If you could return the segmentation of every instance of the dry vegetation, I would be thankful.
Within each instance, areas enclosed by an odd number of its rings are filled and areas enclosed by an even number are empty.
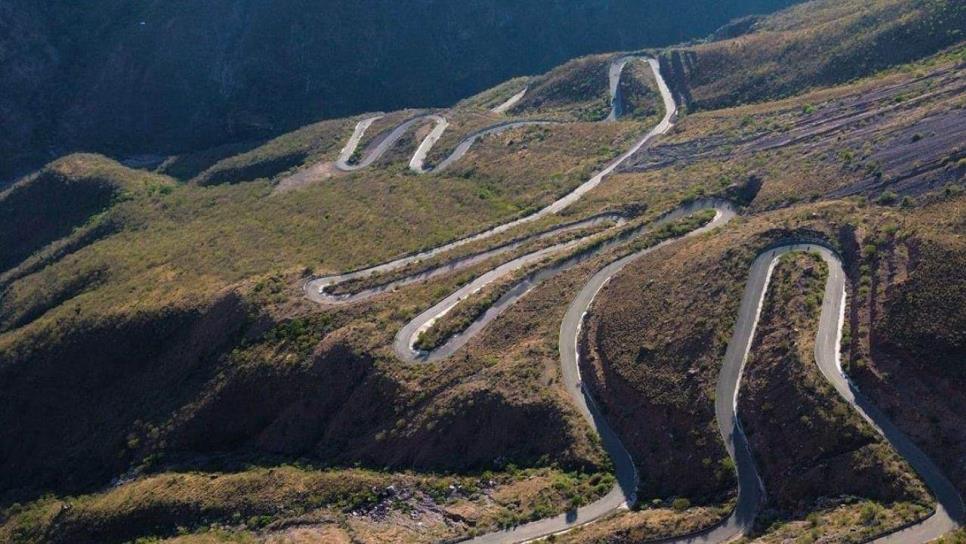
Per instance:
[[[640,464],[644,497],[688,496],[697,501],[728,493],[731,483],[718,472],[724,456],[714,424],[711,397],[721,355],[727,343],[747,269],[757,250],[774,240],[796,232],[817,233],[836,244],[855,245],[866,227],[856,230],[848,225],[878,224],[884,209],[878,206],[867,207],[851,202],[819,203],[736,220],[715,235],[707,235],[666,248],[635,263],[605,288],[594,310],[594,319],[588,331],[593,356],[588,359],[599,393]],[[962,219],[950,210],[963,206],[959,197],[952,201],[936,203],[907,217],[913,218],[944,215],[953,226]],[[961,315],[950,300],[935,309],[945,315]],[[934,227],[920,233],[921,240],[943,235],[945,227]],[[700,478],[673,476],[679,474],[707,474]],[[888,216],[911,213],[892,209]],[[671,440],[651,440],[652,436],[668,436]]]
[[[567,251],[548,256],[539,262],[498,280],[461,300],[455,308],[441,317],[428,329],[420,334],[413,346],[417,349],[429,351],[444,344],[454,335],[465,330],[508,292],[543,281],[548,277],[606,250],[608,244],[626,242],[619,250],[606,251],[610,260],[651,247],[670,239],[679,237],[706,224],[714,218],[715,211],[706,210],[653,229],[646,229],[646,223],[633,223],[629,226],[589,238]],[[574,240],[579,233],[574,233]]]
[[[812,88],[840,84],[898,64],[911,62],[962,40],[961,30],[966,26],[966,7],[954,0],[879,0],[872,2],[861,0],[819,0],[796,6],[763,19],[751,28],[751,32],[734,38],[678,49],[670,49],[662,55],[662,66],[673,89],[693,109],[706,110],[786,97]]]
[[[532,113],[569,117],[574,120],[589,121],[597,121],[605,119],[610,109],[609,84],[609,68],[612,55],[596,55],[573,60],[558,67],[544,75],[533,78],[530,82],[527,93],[509,112],[513,114]]]
[[[99,215],[119,201],[167,194],[173,190],[174,181],[164,176],[150,174],[126,168],[115,162],[97,155],[78,154],[59,159],[0,193],[0,261],[0,271],[7,271],[47,245],[71,234],[74,230],[96,222]]]
[[[303,165],[322,160],[334,160],[358,119],[351,118],[325,121],[317,123],[278,137],[248,151],[221,159],[194,176],[191,181],[199,185],[214,185],[247,181],[263,178],[273,178]]]
[[[635,119],[607,124],[580,122],[605,115],[608,55],[579,59],[533,81],[513,114],[552,115],[575,123],[515,129],[483,139],[446,173],[420,177],[405,166],[424,127],[415,127],[377,166],[358,173],[312,177],[296,190],[275,193],[274,181],[332,163],[359,118],[325,121],[256,147],[248,145],[173,158],[160,168],[188,185],[86,154],[65,158],[0,196],[0,218],[53,217],[25,238],[18,218],[4,228],[0,304],[0,427],[17,440],[0,440],[0,455],[13,470],[0,471],[1,536],[37,543],[105,530],[175,542],[300,542],[307,538],[422,542],[560,511],[606,490],[609,462],[560,385],[557,336],[567,304],[592,273],[627,247],[604,252],[543,282],[447,361],[423,366],[401,366],[391,353],[392,336],[405,322],[494,264],[485,263],[346,307],[320,308],[303,300],[299,284],[308,274],[349,270],[443,243],[542,207],[589,177],[647,129],[660,112],[646,66],[631,64],[623,92]],[[640,467],[642,507],[560,538],[567,542],[635,541],[707,526],[726,514],[734,494],[734,476],[713,421],[713,388],[749,265],[760,248],[796,232],[825,237],[844,255],[850,282],[846,355],[849,375],[966,490],[964,293],[966,201],[962,187],[962,45],[934,57],[838,87],[812,90],[780,101],[686,114],[673,131],[565,213],[461,249],[462,254],[608,209],[646,210],[642,221],[701,195],[741,196],[748,213],[715,232],[670,245],[631,265],[601,292],[588,325],[584,375]],[[864,75],[912,57],[877,55],[890,41],[933,25],[917,57],[952,43],[946,31],[964,11],[952,2],[905,0],[908,14],[890,19],[901,2],[890,0],[870,4],[820,2],[810,23],[798,7],[755,24],[753,33],[665,57],[675,75],[689,61],[686,80],[671,82],[701,108],[773,97]],[[830,478],[822,490],[784,487],[766,481],[786,524],[762,527],[765,542],[835,535],[843,541],[921,514],[917,486],[904,478],[891,495],[863,480]],[[838,459],[854,473],[892,476],[905,470],[829,399],[807,365],[787,366],[803,399],[801,416],[833,423],[865,457],[845,453]],[[458,138],[493,119],[481,111],[519,89],[517,80],[454,108],[454,125],[436,151],[444,154]],[[349,514],[396,481],[419,499],[389,500],[388,517]],[[364,146],[411,113],[399,111],[373,124]],[[788,272],[782,293],[807,306],[799,274]],[[436,498],[433,490],[456,480],[478,490]],[[369,469],[325,469],[279,466],[303,457],[330,466]],[[106,490],[102,486],[134,468],[138,479]],[[888,64],[863,63],[845,74],[840,67],[873,54]],[[804,331],[813,320],[804,312],[784,317]],[[28,193],[44,184],[70,202]],[[811,360],[785,346],[780,359]],[[496,486],[480,485],[483,470],[492,470]],[[439,510],[420,510],[425,495]],[[762,372],[760,384],[773,384],[773,373]]]
[[[729,514],[732,505],[728,504],[718,507],[698,507],[690,508],[679,502],[677,507],[659,502],[637,511],[623,512],[612,515],[596,523],[585,526],[559,536],[549,541],[561,544],[597,544],[603,542],[610,544],[628,544],[652,541],[659,541],[664,538],[677,536],[696,532],[713,525]]]
[[[356,542],[380,542],[383,535],[395,531],[396,541],[428,543],[465,536],[563,512],[608,490],[613,483],[609,476],[568,473],[555,469],[532,469],[464,476],[448,476],[405,473],[389,474],[360,470],[322,470],[286,465],[267,468],[250,468],[241,472],[172,472],[140,477],[97,494],[62,499],[45,498],[26,506],[12,505],[2,513],[6,521],[0,529],[0,537],[11,544],[50,543],[117,543],[196,532],[198,538],[233,538],[232,533],[251,532],[270,539],[281,537],[288,527],[317,525],[338,533],[346,529]]]
[[[521,76],[506,81],[490,89],[488,89],[478,94],[462,100],[455,105],[455,108],[480,111],[484,110],[488,111],[500,105],[529,85],[531,77]]]
[[[883,214],[878,222],[859,227],[853,249],[855,257],[849,272],[853,296],[850,300],[845,364],[860,387],[936,461],[962,493],[966,491],[966,470],[961,461],[966,450],[966,439],[960,429],[966,424],[964,398],[958,393],[966,384],[963,362],[966,352],[963,277],[966,254],[962,232],[966,231],[966,206],[961,196],[946,196],[947,201],[915,210],[912,214],[894,213]],[[918,399],[913,407],[908,399]]]
[[[663,105],[652,70],[647,63],[639,61],[631,61],[626,64],[619,84],[622,102],[622,118],[645,119],[657,115],[663,115]]]
[[[787,254],[775,267],[742,381],[737,409],[767,490],[768,503],[758,519],[759,530],[782,540],[781,524],[796,519],[806,522],[809,538],[851,542],[860,542],[930,514],[931,499],[910,468],[846,402],[841,399],[820,373],[814,361],[814,342],[828,268],[818,256],[810,254]],[[841,521],[842,516],[855,522],[857,513],[862,521],[851,526]],[[876,504],[861,503],[856,497],[868,499]]]
[[[663,142],[636,156],[610,186],[613,197],[641,198],[681,178],[688,179],[695,193],[712,192],[755,176],[763,186],[753,205],[755,211],[856,194],[890,198],[896,203],[914,204],[917,197],[961,180],[966,173],[961,142],[966,126],[961,88],[964,80],[961,47],[896,72],[831,89],[816,91],[781,101],[692,114],[683,118]]]

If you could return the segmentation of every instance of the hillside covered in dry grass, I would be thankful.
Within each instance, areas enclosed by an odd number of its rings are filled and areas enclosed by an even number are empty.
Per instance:
[[[561,322],[573,297],[596,271],[629,251],[630,241],[608,246],[538,283],[448,359],[407,365],[393,351],[394,334],[415,316],[497,265],[567,238],[561,235],[348,304],[319,305],[304,297],[306,279],[360,268],[447,243],[533,213],[587,181],[657,123],[664,112],[656,82],[644,63],[629,64],[620,81],[625,116],[608,123],[608,68],[617,53],[578,58],[539,76],[515,79],[444,109],[393,111],[370,124],[359,149],[374,147],[402,122],[428,112],[447,116],[449,126],[427,158],[435,165],[469,135],[496,122],[550,120],[484,136],[444,171],[417,175],[406,165],[433,123],[418,121],[372,166],[347,173],[335,164],[361,116],[318,122],[258,145],[232,145],[171,156],[152,169],[134,169],[94,154],[67,155],[0,192],[0,540],[7,542],[437,542],[467,537],[563,513],[603,497],[614,483],[612,462],[564,388],[558,346]],[[750,264],[765,247],[793,238],[821,239],[842,257],[848,280],[842,359],[848,376],[966,493],[966,155],[966,49],[961,36],[966,8],[943,0],[816,1],[765,17],[737,22],[704,41],[653,51],[682,108],[670,131],[645,146],[572,206],[400,270],[357,280],[355,286],[372,286],[598,214],[617,214],[630,225],[645,224],[682,203],[713,196],[735,202],[740,214],[725,226],[663,246],[628,265],[603,288],[591,308],[580,340],[582,385],[591,392],[632,457],[640,478],[635,506],[556,538],[561,542],[637,542],[709,528],[729,514],[736,497],[735,471],[715,424],[714,391]],[[826,270],[808,255],[793,255],[775,269],[736,405],[768,496],[749,541],[859,542],[927,516],[936,505],[916,473],[821,379],[811,352]],[[465,328],[531,268],[462,302],[424,338],[428,347]],[[645,240],[661,241],[702,223],[695,218]],[[523,98],[502,115],[491,109],[526,86]],[[569,234],[570,239],[610,232],[610,223]]]

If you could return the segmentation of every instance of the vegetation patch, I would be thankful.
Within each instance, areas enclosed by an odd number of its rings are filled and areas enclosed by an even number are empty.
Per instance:
[[[848,535],[848,542],[858,542],[929,515],[932,503],[927,491],[904,461],[887,444],[833,389],[814,363],[814,340],[828,271],[825,262],[815,254],[790,253],[783,256],[774,270],[739,392],[738,411],[767,491],[768,502],[757,521],[761,533],[775,532],[787,520],[801,520],[817,510],[824,519],[809,518],[808,539],[841,531],[844,524],[836,517],[862,514],[863,535]],[[831,505],[857,503],[857,496],[876,503],[850,507],[845,506],[830,513]]]
[[[137,478],[100,493],[64,498],[49,496],[24,505],[14,504],[3,510],[0,536],[10,544],[53,543],[97,543],[146,542],[193,533],[198,537],[236,542],[256,535],[267,536],[285,531],[286,526],[310,522],[339,526],[357,518],[384,529],[398,524],[408,528],[417,543],[467,536],[554,515],[593,500],[610,490],[614,480],[609,474],[582,474],[552,469],[517,469],[466,476],[401,473],[392,474],[356,469],[315,469],[296,464],[269,467],[251,467],[240,472],[166,472]]]
[[[557,270],[574,264],[589,257],[601,249],[609,241],[628,237],[627,232],[635,229],[625,229],[609,236],[605,235],[564,254],[547,258],[524,269],[490,284],[460,301],[456,307],[434,322],[430,328],[420,333],[413,347],[423,351],[430,351],[445,344],[451,337],[463,331],[471,324],[481,317],[491,306],[512,289],[524,282],[541,281],[536,278],[537,274],[552,274]],[[713,219],[715,211],[707,210],[694,214],[687,218],[663,225],[635,239],[624,247],[610,255],[614,259],[651,247],[663,241],[681,236]]]
[[[610,55],[594,55],[573,60],[541,76],[533,78],[524,97],[509,111],[514,114],[531,113],[570,115],[574,120],[587,121],[599,121],[605,119],[610,110],[609,79]]]

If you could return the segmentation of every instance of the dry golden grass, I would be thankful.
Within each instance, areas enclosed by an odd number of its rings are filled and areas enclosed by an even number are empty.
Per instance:
[[[817,510],[807,516],[807,519],[782,522],[777,522],[765,531],[763,535],[740,541],[761,544],[774,544],[788,542],[792,540],[797,543],[808,544],[820,542],[848,544],[858,544],[929,515],[929,511],[920,504],[903,502],[886,504],[853,499],[847,503]]]
[[[97,494],[62,499],[46,498],[28,505],[10,507],[0,528],[0,538],[12,544],[48,542],[121,542],[137,539],[148,541],[180,533],[197,534],[173,538],[172,542],[286,542],[351,535],[355,542],[434,542],[529,519],[535,513],[551,516],[568,509],[577,495],[588,501],[609,489],[613,480],[548,469],[454,477],[427,475],[377,473],[363,470],[316,470],[284,466],[270,468],[255,468],[237,473],[166,473],[142,477]]]
[[[685,90],[691,106],[700,109],[712,109],[785,97],[815,87],[839,84],[897,65],[911,62],[935,53],[962,40],[959,30],[966,22],[966,9],[958,2],[947,0],[917,2],[906,0],[881,0],[874,2],[858,0],[820,0],[791,8],[767,18],[750,33],[732,39],[686,47],[666,55],[669,59],[674,56],[687,68],[683,70],[677,62],[671,78],[678,90]]]
[[[163,474],[78,499],[49,498],[37,501],[0,528],[9,537],[25,520],[30,527],[49,526],[65,500],[77,505],[66,519],[144,529],[121,518],[146,512],[167,518],[164,536],[172,536],[183,523],[201,530],[197,511],[222,512],[231,528],[175,538],[179,543],[348,537],[371,542],[419,541],[469,532],[458,518],[475,519],[482,529],[560,511],[578,496],[587,499],[606,487],[607,458],[561,387],[556,335],[568,302],[592,274],[616,254],[611,252],[577,266],[537,287],[448,361],[422,366],[400,366],[389,348],[395,331],[410,318],[483,270],[482,265],[345,308],[319,308],[304,301],[297,284],[306,275],[355,268],[464,236],[545,205],[584,181],[649,128],[650,120],[521,128],[483,139],[447,173],[419,177],[406,171],[408,158],[426,127],[417,127],[374,168],[306,184],[300,190],[274,194],[272,182],[296,169],[332,162],[358,118],[319,123],[212,165],[190,185],[132,192],[105,215],[125,228],[71,250],[9,283],[1,305],[0,357],[20,374],[8,414],[41,414],[36,406],[64,413],[96,430],[55,450],[107,473],[89,444],[106,444],[110,458],[138,464],[146,457],[176,449],[279,451],[371,466],[479,469],[500,456],[529,467],[561,466],[585,471],[559,487],[560,470],[543,468],[484,500],[461,497],[417,522],[403,508],[384,518],[352,517],[327,502],[305,530],[279,526],[253,530],[267,520],[233,520],[235,507],[273,516],[279,503],[306,508],[306,490],[330,489],[333,503],[351,499],[375,478],[437,483],[448,478],[351,471],[267,474],[263,468],[236,474]],[[750,260],[761,245],[790,232],[814,229],[849,250],[850,239],[884,252],[893,242],[873,242],[894,220],[911,243],[875,266],[853,255],[857,285],[863,276],[880,279],[867,290],[871,306],[924,326],[923,313],[905,313],[881,299],[902,287],[915,298],[937,292],[939,271],[904,264],[921,247],[925,260],[957,263],[962,253],[963,197],[954,191],[921,199],[919,208],[870,206],[865,199],[810,203],[856,178],[839,162],[786,149],[736,155],[730,139],[791,130],[807,115],[804,107],[909,81],[911,75],[894,73],[773,104],[686,115],[663,143],[688,145],[720,136],[719,155],[680,161],[673,166],[612,176],[564,214],[505,234],[506,238],[607,209],[642,203],[653,216],[699,194],[717,194],[756,175],[765,181],[751,212],[718,232],[670,246],[631,266],[602,292],[588,333],[601,362],[592,384],[646,475],[640,495],[648,499],[686,496],[709,505],[676,514],[660,508],[627,514],[586,530],[591,540],[612,530],[631,539],[704,525],[721,516],[734,491],[711,415],[713,383]],[[96,376],[107,386],[78,405],[62,394],[81,379],[72,373],[105,351],[75,352],[63,338],[96,331],[112,346],[110,331],[130,331],[132,322],[164,325],[177,313],[217,314],[211,302],[229,290],[240,291],[260,318],[238,330],[210,321],[192,343],[229,344],[164,377],[171,382],[137,396],[141,405],[120,413],[99,402],[142,378],[164,374],[181,350],[195,358],[194,346],[176,345],[162,357],[118,357],[116,376]],[[603,56],[573,64],[534,83],[534,92],[520,110],[571,119],[597,112]],[[896,377],[913,384],[907,373],[863,352],[875,321],[853,334],[854,369],[886,398],[917,398],[936,381],[928,375],[906,396],[891,394]],[[493,120],[476,110],[510,91],[509,86],[453,111],[454,126],[436,151],[442,153],[464,133]],[[935,398],[922,407],[945,431],[963,428],[954,408]],[[959,103],[934,102],[896,119],[889,129],[902,128]],[[920,328],[960,350],[954,326]],[[371,139],[411,112],[397,112],[375,123],[366,136]],[[670,435],[681,457],[667,456],[649,437]],[[901,506],[882,512],[884,524],[905,515]],[[962,447],[953,442],[941,463],[961,457]],[[949,297],[938,311],[953,316],[958,298]],[[37,451],[35,471],[56,470]],[[829,513],[829,526],[860,515]],[[53,393],[41,399],[31,383],[45,383]],[[577,85],[578,94],[558,100],[558,90]],[[954,53],[929,68],[940,69],[958,61]],[[902,426],[931,429],[918,421],[899,421]],[[253,416],[238,423],[239,405]],[[905,338],[914,347],[925,338]]]

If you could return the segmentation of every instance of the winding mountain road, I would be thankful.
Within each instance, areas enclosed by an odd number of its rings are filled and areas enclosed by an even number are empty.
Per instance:
[[[782,255],[792,252],[807,251],[817,253],[829,266],[815,345],[815,361],[823,375],[845,401],[873,426],[912,467],[928,486],[938,503],[935,512],[925,520],[872,540],[876,544],[927,543],[959,527],[966,518],[962,499],[955,488],[929,458],[880,411],[863,396],[842,371],[839,355],[845,303],[845,276],[839,257],[821,244],[791,242],[759,254],[751,266],[732,337],[728,345],[716,387],[716,418],[724,443],[737,468],[739,485],[739,496],[734,510],[723,522],[705,531],[677,538],[660,539],[663,544],[717,544],[731,541],[749,532],[765,497],[765,491],[737,414],[737,398],[743,369],[748,357],[774,267]],[[638,477],[632,458],[604,418],[589,392],[581,386],[579,362],[579,341],[582,324],[593,301],[604,285],[629,263],[661,246],[656,246],[613,262],[602,269],[587,282],[572,302],[561,325],[559,343],[563,381],[581,415],[598,431],[604,447],[614,462],[617,484],[605,497],[575,512],[522,525],[513,529],[491,533],[471,540],[474,544],[486,544],[522,542],[570,530],[634,502]],[[721,225],[733,216],[732,210],[720,210],[714,221],[686,236]]]
[[[304,289],[307,296],[313,301],[324,304],[336,304],[356,302],[413,283],[464,269],[488,259],[514,250],[528,243],[535,242],[573,231],[609,223],[619,226],[625,222],[625,216],[617,213],[603,213],[580,220],[562,224],[532,235],[520,237],[484,250],[453,258],[414,273],[354,291],[339,294],[331,293],[332,288],[347,282],[364,278],[377,274],[391,272],[424,261],[442,252],[435,249],[400,258],[380,265],[342,274],[316,278],[306,283]]]
[[[558,124],[560,121],[546,120],[525,120],[500,123],[474,132],[462,139],[447,157],[434,167],[426,167],[425,160],[428,153],[440,138],[448,123],[443,119],[441,124],[437,123],[432,132],[423,139],[419,147],[413,156],[409,164],[411,170],[420,174],[442,171],[463,157],[470,149],[476,141],[485,136],[496,134],[515,128],[525,126],[536,126]]]
[[[606,283],[630,263],[666,245],[682,239],[675,238],[613,261],[593,275],[570,304],[561,325],[558,338],[563,384],[581,415],[598,433],[605,451],[610,455],[615,468],[616,484],[605,496],[592,503],[565,514],[529,523],[503,531],[491,533],[469,540],[474,544],[518,543],[567,531],[635,503],[638,475],[631,456],[607,422],[589,391],[581,385],[578,344],[583,321],[592,302]],[[690,207],[681,207],[661,221],[670,221],[704,209],[715,208],[716,217],[706,225],[683,236],[693,236],[724,225],[736,215],[734,209],[724,201],[705,201]]]
[[[840,347],[845,305],[845,275],[839,257],[824,245],[813,243],[788,243],[765,252],[758,256],[751,266],[733,333],[725,354],[716,389],[716,419],[724,442],[737,467],[739,486],[739,495],[736,508],[726,522],[693,542],[722,542],[749,530],[766,494],[737,415],[737,397],[741,377],[752,343],[773,269],[781,256],[790,252],[805,251],[817,253],[829,267],[815,344],[815,361],[823,375],[845,401],[873,426],[910,465],[924,481],[938,502],[935,513],[922,522],[876,539],[874,543],[923,543],[928,542],[958,527],[964,520],[963,502],[956,489],[928,457],[891,423],[887,417],[864,397],[843,372],[840,360]]]
[[[434,167],[427,167],[426,159],[430,151],[439,140],[449,125],[445,117],[438,114],[421,114],[402,122],[386,135],[371,143],[361,159],[356,163],[350,162],[357,150],[362,138],[373,122],[384,117],[381,113],[359,121],[335,163],[337,168],[344,171],[355,171],[368,167],[382,156],[408,131],[416,125],[425,122],[431,122],[435,125],[422,140],[410,160],[409,167],[414,173],[425,174],[443,170],[464,156],[479,138],[523,126],[545,125],[557,123],[557,121],[539,119],[531,120],[523,120],[501,123],[477,131],[463,138],[446,158]],[[605,121],[614,121],[621,116],[621,104],[619,83],[622,72],[627,63],[641,57],[625,56],[614,60],[609,67],[609,86],[611,109]],[[493,110],[497,113],[503,113],[523,97],[528,89],[524,89]],[[652,67],[655,71],[655,76],[660,80],[655,61]],[[664,98],[664,103],[667,112],[668,99]],[[665,91],[661,90],[662,98]]]
[[[428,250],[408,255],[374,266],[343,274],[314,278],[305,284],[305,290],[310,298],[319,302],[334,302],[325,296],[324,290],[349,280],[372,274],[384,273],[402,268],[410,264],[425,260],[473,242],[484,240],[517,227],[560,212],[579,200],[585,194],[597,186],[604,178],[656,136],[666,133],[670,129],[677,110],[671,93],[660,73],[659,65],[655,59],[646,59],[653,72],[661,94],[665,112],[660,122],[640,138],[623,154],[612,161],[601,171],[566,195],[534,213]],[[375,144],[374,148],[356,165],[347,165],[350,169],[358,169],[369,165],[385,152],[404,132],[422,117],[416,117],[405,122],[397,127],[385,138]],[[358,123],[349,141],[343,149],[337,164],[352,156],[364,132],[372,123],[369,118]]]
[[[703,532],[660,541],[675,544],[715,544],[727,542],[749,532],[766,495],[737,413],[737,394],[774,266],[782,255],[795,251],[817,252],[829,266],[815,346],[815,360],[821,372],[843,399],[875,428],[918,473],[937,500],[936,512],[921,522],[873,540],[877,543],[926,543],[964,523],[964,505],[958,491],[924,453],[859,392],[842,371],[839,355],[845,300],[845,276],[838,255],[820,243],[802,241],[783,244],[761,253],[752,263],[732,335],[725,354],[716,387],[715,414],[721,437],[737,469],[738,497],[734,510],[723,522]],[[638,477],[633,459],[603,416],[590,391],[581,386],[579,348],[582,324],[599,291],[629,263],[681,238],[675,238],[615,260],[594,274],[572,301],[561,324],[558,340],[564,386],[581,415],[598,433],[615,466],[616,484],[603,498],[568,513],[473,538],[472,544],[524,542],[571,530],[634,503]],[[455,258],[417,272],[345,294],[331,294],[331,289],[345,282],[402,269],[474,241],[483,240],[546,215],[558,213],[582,197],[655,136],[667,132],[677,109],[654,59],[646,59],[654,73],[665,107],[665,117],[622,155],[570,193],[537,212],[445,245],[352,272],[313,279],[304,285],[308,298],[321,303],[347,303],[367,298],[407,284],[463,269],[535,241],[608,221],[620,227],[626,218],[618,214],[606,214],[562,225],[471,254]],[[540,282],[597,254],[610,245],[624,243],[647,230],[641,226],[629,236],[616,237],[590,252],[577,252],[566,259],[537,270],[518,281],[468,327],[431,352],[420,352],[413,347],[417,337],[467,297],[495,281],[553,255],[563,254],[604,233],[599,232],[517,256],[478,277],[411,320],[395,335],[394,348],[401,360],[424,363],[448,357]],[[427,119],[437,123],[410,161],[410,168],[426,173],[425,157],[447,127],[446,119],[436,115],[423,115],[408,119],[374,144],[357,164],[348,164],[366,130],[378,117],[360,120],[339,158],[338,167],[349,170],[363,168],[375,161],[414,124]],[[692,236],[722,226],[736,215],[731,205],[721,200],[704,200],[674,210],[646,227],[653,227],[704,209],[716,209],[714,220],[682,237]],[[460,158],[480,136],[529,122],[512,122],[489,127],[463,140],[437,170]],[[630,57],[621,57],[610,66],[612,116],[619,116],[619,77]]]
[[[622,99],[622,94],[620,91],[620,81],[623,71],[627,64],[636,57],[626,56],[618,59],[611,63],[609,69],[609,91],[611,99],[611,109],[606,121],[612,122],[617,120],[623,114]]]
[[[543,267],[522,278],[503,294],[480,316],[465,329],[449,338],[444,344],[429,352],[417,350],[414,346],[420,334],[431,326],[469,296],[481,290],[486,286],[550,255],[563,254],[589,241],[603,237],[607,232],[600,233],[551,246],[518,257],[498,266],[465,285],[414,318],[397,333],[394,343],[395,354],[401,359],[408,362],[430,362],[444,359],[457,351],[488,324],[540,283],[553,276],[593,257],[614,246],[626,243],[661,226],[703,210],[714,209],[717,216],[707,225],[684,235],[689,236],[723,225],[735,215],[732,205],[724,200],[703,199],[679,207],[650,223],[606,240],[591,251],[579,252],[558,263]],[[659,245],[631,256],[636,258],[660,246]]]

